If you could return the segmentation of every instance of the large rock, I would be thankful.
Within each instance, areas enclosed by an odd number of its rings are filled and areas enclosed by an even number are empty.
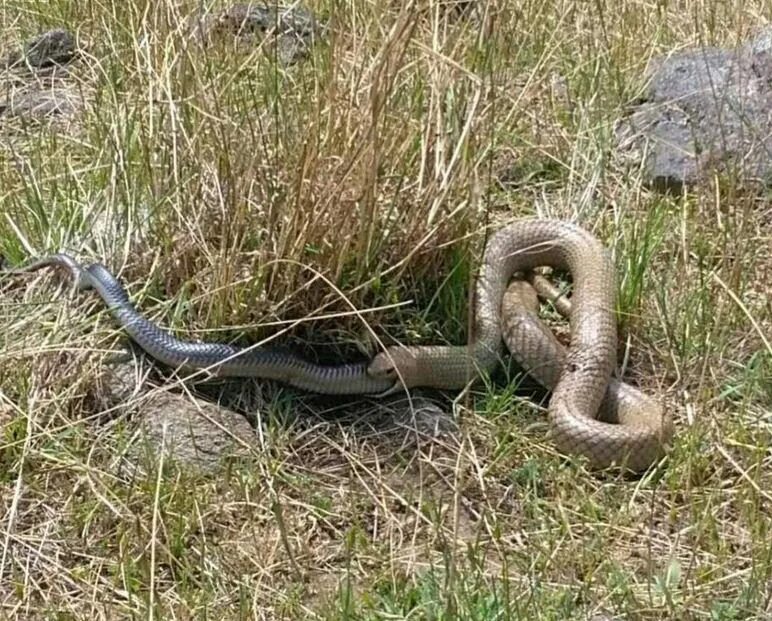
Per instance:
[[[630,116],[620,122],[617,131],[618,147],[638,162],[643,158],[643,166],[647,181],[652,186],[665,191],[680,191],[686,186],[694,186],[709,179],[716,173],[727,173],[746,183],[758,182],[768,185],[772,180],[772,59],[770,53],[772,31],[763,33],[745,45],[735,50],[706,47],[658,59],[651,64],[647,72],[648,86],[642,100]]]
[[[81,50],[75,36],[66,30],[57,29],[42,33],[20,44],[0,61],[8,71],[3,77],[3,96],[0,100],[0,116],[39,120],[48,117],[70,117],[82,108],[83,100],[83,93],[87,90],[70,78],[69,64],[78,57]]]

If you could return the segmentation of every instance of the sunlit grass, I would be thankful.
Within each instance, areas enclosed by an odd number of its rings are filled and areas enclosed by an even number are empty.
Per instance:
[[[623,168],[613,157],[613,122],[639,94],[644,66],[650,57],[700,43],[733,45],[759,24],[764,4],[700,3],[481,3],[473,16],[448,18],[440,3],[314,2],[331,29],[305,62],[282,68],[269,53],[223,44],[205,49],[189,42],[186,23],[199,2],[70,3],[59,0],[0,0],[3,43],[10,45],[46,28],[67,27],[89,43],[70,79],[87,100],[76,119],[33,123],[0,117],[0,253],[13,262],[61,248],[114,269],[146,315],[187,337],[252,344],[287,328],[286,322],[326,314],[320,321],[300,321],[272,342],[329,360],[373,354],[381,342],[462,343],[468,334],[470,290],[487,234],[509,218],[537,215],[573,219],[597,234],[613,252],[617,267],[620,361],[631,381],[661,398],[676,416],[678,433],[669,459],[639,480],[593,474],[578,460],[565,460],[547,441],[542,395],[513,370],[442,406],[459,420],[460,431],[429,440],[378,426],[372,403],[359,410],[266,386],[249,413],[259,439],[247,455],[226,462],[216,474],[202,474],[147,454],[139,470],[125,467],[143,397],[128,397],[125,409],[105,408],[92,387],[118,342],[108,316],[91,295],[74,293],[47,275],[0,282],[0,601],[8,617],[47,618],[530,619],[673,618],[748,619],[770,615],[772,570],[769,523],[772,386],[769,203],[737,191],[730,178],[694,194],[664,198],[643,187],[640,170]]]

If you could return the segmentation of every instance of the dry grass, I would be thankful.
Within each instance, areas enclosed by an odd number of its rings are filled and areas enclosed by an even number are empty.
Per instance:
[[[371,427],[350,412],[342,419],[312,398],[273,389],[258,414],[260,447],[209,477],[148,459],[145,470],[126,473],[117,457],[129,441],[131,418],[106,416],[90,398],[92,382],[118,337],[87,296],[68,297],[48,276],[2,285],[0,371],[0,614],[12,618],[588,619],[604,610],[629,619],[772,619],[772,455],[771,246],[769,201],[734,190],[731,178],[702,193],[667,200],[643,189],[639,171],[623,169],[610,157],[613,121],[640,90],[640,73],[651,56],[698,43],[734,44],[763,22],[764,2],[621,3],[489,2],[472,18],[449,18],[439,3],[332,2],[310,5],[331,21],[328,37],[303,64],[282,70],[269,54],[221,45],[206,52],[187,41],[185,24],[199,2],[68,3],[61,0],[2,0],[2,36],[9,44],[47,27],[66,26],[91,43],[72,79],[88,101],[78,121],[29,124],[3,119],[0,141],[0,251],[13,260],[59,248],[111,265],[148,315],[188,335],[247,343],[270,337],[327,358],[373,353],[381,341],[463,342],[471,277],[488,228],[512,217],[537,214],[575,219],[598,234],[616,252],[627,377],[661,396],[675,411],[679,430],[670,458],[639,481],[590,474],[580,462],[563,460],[546,441],[543,410],[502,382],[450,404],[460,430],[434,438]],[[316,315],[348,312],[352,306],[369,313],[309,321]]]

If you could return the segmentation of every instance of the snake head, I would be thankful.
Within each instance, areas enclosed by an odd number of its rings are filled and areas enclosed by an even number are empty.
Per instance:
[[[399,390],[420,384],[420,364],[408,347],[393,346],[376,355],[368,367],[367,371],[370,377],[393,380],[395,385],[385,394],[393,393]]]

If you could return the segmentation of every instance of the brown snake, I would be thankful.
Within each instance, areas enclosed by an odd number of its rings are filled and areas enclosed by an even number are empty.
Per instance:
[[[578,226],[567,222],[545,219],[516,221],[493,235],[487,245],[475,293],[475,321],[473,335],[467,346],[394,346],[376,356],[368,370],[374,377],[398,377],[405,387],[422,386],[446,389],[460,389],[495,367],[500,359],[502,336],[513,355],[530,374],[552,392],[548,410],[552,436],[558,448],[565,453],[584,455],[593,467],[603,468],[616,464],[637,472],[647,468],[661,457],[673,433],[672,420],[660,405],[636,389],[611,378],[616,365],[617,329],[614,315],[615,285],[613,265],[605,249],[596,238]],[[509,280],[517,273],[527,273],[538,266],[550,266],[571,271],[574,285],[570,313],[571,340],[567,352],[537,316],[535,293],[525,282],[517,281],[508,289]]]

